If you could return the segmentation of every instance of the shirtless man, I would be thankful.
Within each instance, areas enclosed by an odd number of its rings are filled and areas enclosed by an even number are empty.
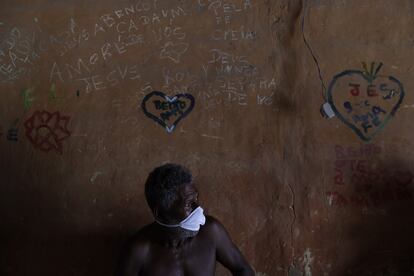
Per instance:
[[[216,260],[222,264],[231,271],[232,275],[243,276],[253,276],[254,272],[230,238],[222,224],[216,219],[210,216],[204,216],[203,210],[198,204],[198,192],[192,182],[192,175],[186,168],[175,164],[167,164],[153,170],[149,175],[145,185],[145,193],[148,204],[155,218],[155,222],[145,226],[134,236],[121,256],[121,260],[118,270],[118,276],[211,276],[215,274]]]

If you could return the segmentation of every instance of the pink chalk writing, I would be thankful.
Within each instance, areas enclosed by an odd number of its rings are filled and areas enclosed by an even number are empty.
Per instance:
[[[333,180],[334,186],[332,190],[326,193],[330,205],[336,206],[378,207],[388,203],[397,201],[414,200],[414,195],[411,188],[413,180],[413,174],[408,170],[397,167],[385,168],[382,166],[378,166],[378,160],[380,160],[381,150],[380,146],[372,144],[357,146],[346,146],[335,145],[335,156]]]

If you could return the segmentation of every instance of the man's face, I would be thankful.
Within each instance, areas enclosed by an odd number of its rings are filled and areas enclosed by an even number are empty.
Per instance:
[[[164,223],[173,224],[179,224],[183,220],[189,216],[198,206],[198,191],[192,183],[190,184],[186,184],[181,186],[178,191],[178,195],[177,199],[169,210],[162,211],[159,215],[163,220]],[[181,228],[180,226],[175,228],[169,228],[166,234],[172,237],[187,238],[193,237],[197,235],[198,231],[193,231]]]
[[[178,191],[178,198],[174,203],[169,211],[169,216],[173,221],[173,223],[179,223],[191,214],[198,206],[198,192],[194,185],[192,183],[186,184],[181,186]]]
[[[177,197],[176,201],[172,204],[171,208],[167,210],[158,210],[158,216],[164,223],[173,224],[179,224],[183,220],[190,215],[192,211],[198,207],[198,191],[192,183],[188,183],[190,184],[185,184],[180,186],[177,192]]]

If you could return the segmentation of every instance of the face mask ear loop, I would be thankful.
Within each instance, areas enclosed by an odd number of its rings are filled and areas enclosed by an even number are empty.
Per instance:
[[[156,208],[154,208],[153,212],[154,220],[159,224],[166,227],[172,227],[170,228],[178,227],[181,225],[179,224],[172,224],[174,225],[166,224],[162,223],[158,218],[158,209]]]
[[[161,222],[156,219],[154,220],[159,224],[163,226],[173,228],[181,226],[179,225],[181,224],[168,225],[170,224],[165,224]]]

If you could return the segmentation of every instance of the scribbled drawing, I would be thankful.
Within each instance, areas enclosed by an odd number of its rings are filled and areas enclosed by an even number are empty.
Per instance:
[[[394,117],[400,106],[404,98],[404,89],[402,83],[396,77],[379,75],[381,69],[383,64],[381,62],[376,68],[374,62],[372,62],[369,71],[366,63],[362,63],[364,70],[346,70],[334,76],[328,88],[328,101],[335,115],[346,125],[350,128],[364,141],[369,141]]]
[[[71,134],[67,127],[70,117],[68,116],[63,116],[57,111],[53,113],[46,111],[37,111],[28,119],[27,119],[24,125],[26,130],[26,135],[35,148],[47,152],[54,150],[61,155],[63,147],[62,142],[68,138]]]
[[[98,176],[103,174],[103,172],[99,171],[98,171],[94,172],[94,173],[90,179],[90,182],[92,183],[96,182],[95,181],[98,177]]]
[[[145,115],[153,120],[165,128],[168,133],[172,133],[180,121],[184,118],[193,110],[195,103],[194,97],[190,94],[186,93],[178,94],[172,97],[170,97],[162,92],[157,91],[153,91],[145,96],[142,102],[141,106],[143,111]]]
[[[32,88],[29,89],[26,89],[22,91],[23,101],[24,106],[24,110],[26,110],[27,111],[32,105],[36,98],[31,96],[34,89]]]
[[[114,99],[116,100],[112,100],[111,103],[111,104],[114,108],[119,109],[123,107],[123,101],[118,99]]]
[[[16,119],[13,124],[12,124],[8,130],[7,135],[6,137],[8,141],[15,142],[19,141],[18,140],[18,130],[17,125],[19,121],[19,119]]]
[[[187,51],[189,44],[184,42],[176,43],[174,43],[170,41],[168,41],[161,49],[160,58],[163,59],[168,58],[175,62],[175,63],[179,63],[182,55]]]

